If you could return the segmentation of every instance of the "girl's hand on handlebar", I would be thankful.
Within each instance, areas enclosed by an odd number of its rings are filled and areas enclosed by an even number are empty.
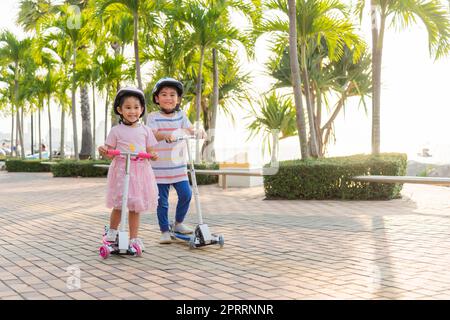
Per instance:
[[[112,157],[107,154],[108,148],[107,146],[99,146],[98,149],[100,155],[105,158],[110,158]]]
[[[150,160],[154,160],[153,161],[158,159],[159,157],[157,153],[155,152],[150,152],[151,157]]]

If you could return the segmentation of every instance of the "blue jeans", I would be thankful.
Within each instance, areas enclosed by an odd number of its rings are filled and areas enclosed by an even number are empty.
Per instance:
[[[169,224],[168,213],[169,205],[168,201],[169,195],[169,190],[171,185],[175,188],[178,196],[178,201],[176,209],[175,221],[179,223],[183,222],[186,215],[188,211],[192,195],[191,188],[187,180],[171,184],[159,184],[158,185],[159,193],[159,197],[157,211],[158,220],[161,232],[165,232],[169,230]]]

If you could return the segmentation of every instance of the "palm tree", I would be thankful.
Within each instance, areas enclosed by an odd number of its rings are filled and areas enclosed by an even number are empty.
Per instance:
[[[76,97],[77,83],[76,79],[77,61],[78,51],[86,49],[85,42],[86,22],[82,12],[80,17],[78,13],[74,12],[69,5],[64,5],[60,7],[60,16],[55,19],[53,19],[49,22],[48,27],[52,27],[57,29],[56,35],[57,34],[62,37],[67,37],[70,41],[70,47],[72,54],[72,63],[71,67],[72,71],[71,79],[72,83],[71,87],[72,101],[72,122],[73,128],[74,150],[74,155],[76,160],[79,160],[78,147],[78,139],[76,115]],[[79,24],[75,24],[71,23],[75,20],[79,19]]]
[[[109,55],[102,56],[98,56],[96,59],[99,65],[99,73],[98,90],[105,90],[105,125],[104,138],[106,141],[107,134],[109,111],[109,102],[113,100],[116,92],[112,89],[121,81],[125,79],[125,75],[122,71],[122,68],[125,63],[125,58],[120,54],[118,54],[113,57]]]
[[[52,97],[57,90],[61,79],[61,74],[56,71],[55,68],[56,61],[53,58],[49,53],[42,55],[42,65],[45,66],[46,72],[43,84],[43,91],[45,95],[47,102],[48,119],[49,127],[49,150],[48,148],[49,155],[49,159],[52,160],[53,158],[52,128],[51,110],[50,106]]]
[[[58,84],[55,89],[53,98],[58,101],[61,109],[61,116],[59,152],[59,157],[63,159],[65,158],[65,115],[68,110],[70,103],[68,99],[67,91],[69,90],[70,84],[70,72],[69,70],[72,57],[70,45],[71,47],[70,41],[65,38],[61,38],[59,34],[52,33],[44,36],[39,35],[35,39],[36,47],[35,51],[39,52],[48,52],[58,61],[57,65],[58,69],[56,71],[59,76]]]
[[[197,131],[199,130],[202,99],[202,88],[204,84],[202,81],[202,75],[206,51],[213,48],[219,48],[221,44],[236,40],[248,45],[249,41],[245,36],[240,35],[237,29],[231,26],[228,16],[230,7],[236,6],[233,1],[221,0],[198,0],[187,2],[179,0],[174,1],[176,9],[168,12],[173,22],[181,26],[186,25],[192,30],[189,41],[193,49],[198,50],[199,54],[199,58],[196,85],[196,121]],[[196,161],[200,161],[200,149],[198,139],[196,142]],[[245,47],[250,50],[250,46]]]
[[[356,62],[359,58],[361,53],[364,48],[364,44],[362,40],[354,31],[355,28],[349,19],[349,14],[345,5],[336,0],[298,0],[289,2],[290,5],[296,5],[296,27],[298,36],[297,41],[298,49],[300,53],[300,66],[308,115],[308,119],[310,131],[310,149],[312,157],[317,157],[319,154],[318,150],[317,133],[316,125],[314,121],[314,110],[312,100],[310,77],[308,71],[308,63],[307,59],[308,53],[315,50],[314,45],[319,44],[317,38],[323,38],[328,48],[330,60],[339,60],[344,51],[343,49],[345,45],[351,48],[355,51],[354,58]],[[278,33],[276,50],[281,53],[285,46],[289,32],[288,22],[286,20],[277,18],[266,19],[262,24],[262,32]],[[266,5],[268,9],[274,9],[283,12],[288,18],[289,14],[289,9],[285,0],[270,0]]]
[[[11,124],[10,147],[11,151],[10,155],[12,158],[13,154],[13,150],[12,146],[13,146],[15,127],[14,128],[15,119],[14,115],[15,113],[14,104],[12,103],[14,95],[14,75],[5,68],[2,63],[4,62],[1,58],[2,55],[0,50],[0,83],[7,85],[0,89],[0,109],[9,109],[11,116]]]
[[[77,83],[80,87],[80,95],[81,101],[80,105],[82,121],[82,141],[80,153],[80,159],[87,159],[92,156],[93,148],[93,144],[90,114],[90,108],[88,92],[88,85],[92,85],[97,80],[94,73],[95,69],[93,66],[93,60],[85,49],[79,52],[76,74],[76,79]]]
[[[14,93],[13,104],[17,113],[16,122],[21,150],[21,157],[24,158],[25,154],[23,139],[23,131],[20,113],[19,90],[20,90],[19,83],[21,75],[23,71],[23,66],[29,58],[29,54],[31,46],[31,38],[26,38],[22,40],[18,40],[10,31],[4,31],[0,36],[0,45],[4,45],[0,49],[0,59],[3,63],[8,65],[13,71],[14,77]]]
[[[277,160],[278,140],[293,136],[297,134],[296,115],[295,107],[290,97],[284,98],[278,95],[273,90],[272,93],[263,97],[259,103],[261,107],[259,113],[252,105],[252,110],[250,116],[255,119],[247,128],[252,132],[249,138],[261,132],[263,133],[263,153],[267,145],[271,156],[271,162],[275,163]]]
[[[346,103],[350,97],[360,97],[360,103],[365,107],[365,98],[370,96],[371,88],[371,71],[370,66],[371,60],[367,51],[364,52],[358,61],[354,61],[354,51],[345,46],[343,55],[338,61],[333,61],[328,58],[328,48],[322,38],[320,45],[314,46],[316,50],[309,52],[307,56],[312,96],[312,103],[315,111],[314,120],[316,127],[319,156],[321,157],[325,155],[326,148],[334,131],[334,122],[336,118],[345,108]],[[273,85],[274,89],[288,87],[292,86],[290,74],[291,70],[289,55],[286,49],[281,56],[277,56],[270,58],[267,66],[270,75],[278,81]],[[325,113],[323,109],[326,109],[329,118],[325,120]]]
[[[139,54],[139,41],[138,36],[140,28],[139,24],[140,18],[142,19],[145,24],[150,25],[156,24],[156,15],[161,5],[165,1],[151,0],[97,0],[98,15],[101,17],[110,6],[113,14],[120,15],[125,11],[132,15],[133,19],[133,37],[136,73],[137,80],[139,89],[143,90],[141,74],[141,66]],[[146,109],[145,111],[144,118],[146,117]]]
[[[42,122],[41,113],[44,107],[44,101],[46,97],[45,86],[46,88],[46,81],[44,76],[40,75],[35,75],[35,76],[30,87],[29,86],[28,97],[30,103],[34,104],[36,108],[38,119],[38,147],[39,159],[42,159],[42,144],[43,146],[42,139]]]
[[[76,69],[77,51],[85,49],[84,45],[86,28],[86,14],[75,10],[73,4],[82,9],[86,8],[87,2],[82,0],[69,3],[65,3],[56,5],[46,0],[37,0],[38,5],[34,5],[34,1],[26,0],[21,2],[21,9],[18,20],[22,25],[26,31],[35,30],[39,32],[44,32],[59,36],[59,39],[69,39],[69,45],[65,49],[71,54],[72,64],[72,74],[71,78],[72,84],[72,116],[73,132],[75,159],[79,160],[78,149],[78,140],[76,114],[76,102],[75,98],[77,86],[76,83]]]
[[[372,42],[372,119],[372,154],[380,154],[380,120],[381,98],[381,73],[384,38],[387,23],[391,22],[394,27],[401,28],[406,28],[418,21],[424,24],[427,29],[430,55],[437,59],[447,55],[450,49],[450,21],[447,7],[438,0],[419,0],[397,1],[371,0]],[[362,18],[365,0],[359,0],[356,9],[356,13]]]

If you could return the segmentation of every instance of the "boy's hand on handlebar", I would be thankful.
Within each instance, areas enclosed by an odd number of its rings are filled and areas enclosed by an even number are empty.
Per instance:
[[[174,135],[170,135],[166,137],[165,140],[167,143],[171,143],[177,141],[177,137],[174,136]]]

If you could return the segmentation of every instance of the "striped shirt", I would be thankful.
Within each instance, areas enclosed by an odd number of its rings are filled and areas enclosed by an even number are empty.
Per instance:
[[[158,153],[158,160],[152,162],[152,167],[158,184],[170,184],[186,180],[188,180],[187,171],[187,160],[186,143],[185,141],[181,141],[174,143],[168,143],[162,140],[154,147],[154,151]],[[183,129],[191,128],[192,126],[184,111],[179,111],[174,113],[173,116],[167,116],[158,111],[149,114],[147,120],[147,125],[155,132],[160,132],[164,134],[171,134],[176,136],[180,136],[185,134]]]

